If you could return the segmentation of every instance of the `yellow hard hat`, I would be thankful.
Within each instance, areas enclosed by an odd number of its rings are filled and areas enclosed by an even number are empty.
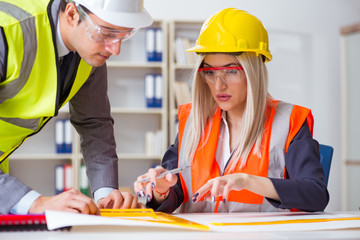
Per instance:
[[[195,47],[185,50],[189,52],[195,52],[198,54],[216,52],[222,52],[226,53],[235,52],[254,52],[258,55],[260,54],[264,56],[266,61],[270,61],[272,58],[269,48],[268,37],[267,31],[261,21],[254,16],[245,11],[234,8],[227,8],[216,13],[205,21],[202,27],[198,38]]]

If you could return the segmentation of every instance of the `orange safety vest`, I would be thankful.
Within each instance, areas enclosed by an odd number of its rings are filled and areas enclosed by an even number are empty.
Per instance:
[[[186,138],[187,125],[191,109],[191,104],[186,104],[179,107],[178,117],[179,119],[179,168],[186,164],[181,159],[187,158],[187,162],[191,162],[191,169],[180,174],[180,178],[184,195],[184,201],[180,210],[182,212],[211,212],[219,210],[228,212],[241,211],[281,211],[272,206],[268,201],[264,201],[264,197],[244,189],[239,191],[230,191],[226,204],[222,202],[222,197],[219,197],[216,204],[201,199],[196,203],[192,203],[191,199],[194,193],[209,180],[222,175],[216,159],[216,152],[220,129],[221,117],[221,111],[219,107],[216,112],[205,128],[205,136],[202,136],[199,143],[193,159],[189,161],[187,156],[182,156],[182,144]],[[291,141],[298,132],[306,119],[312,134],[313,127],[313,116],[309,109],[299,106],[277,101],[273,101],[273,107],[267,106],[267,118],[265,124],[265,130],[262,140],[262,147],[261,158],[254,151],[254,147],[249,156],[246,164],[241,170],[239,161],[235,167],[234,170],[230,171],[231,161],[224,171],[224,175],[236,173],[245,173],[258,176],[280,178],[285,178],[285,155]]]

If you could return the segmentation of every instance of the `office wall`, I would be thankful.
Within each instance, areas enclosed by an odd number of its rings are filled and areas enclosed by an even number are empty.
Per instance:
[[[270,92],[275,98],[305,106],[312,109],[315,120],[314,137],[322,143],[331,145],[335,148],[329,183],[330,203],[326,210],[341,210],[341,178],[341,153],[341,84],[340,39],[339,28],[360,21],[360,1],[354,0],[221,0],[145,0],[145,6],[155,19],[178,19],[203,20],[214,13],[226,7],[236,7],[247,11],[258,17],[266,26],[269,32],[270,42],[270,48],[273,54],[273,61],[268,64],[270,81]]]

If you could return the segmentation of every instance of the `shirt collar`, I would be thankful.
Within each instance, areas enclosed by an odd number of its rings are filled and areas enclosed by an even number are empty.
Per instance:
[[[59,57],[62,57],[66,55],[70,52],[65,45],[62,39],[61,33],[60,30],[60,17],[58,14],[58,17],[56,29],[56,42],[58,54]]]
[[[221,119],[226,122],[226,111],[221,111]]]
[[[228,136],[229,134],[229,132],[227,120],[227,116],[226,111],[221,111],[221,125],[220,127],[225,131]]]

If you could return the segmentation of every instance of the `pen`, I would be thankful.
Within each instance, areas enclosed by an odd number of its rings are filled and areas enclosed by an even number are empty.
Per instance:
[[[165,177],[168,173],[175,174],[179,173],[180,172],[189,167],[191,166],[185,166],[185,167],[173,169],[168,171],[166,171],[162,173],[157,176],[157,179]],[[149,181],[151,179],[148,177],[145,178],[137,181],[136,182],[140,183]]]

